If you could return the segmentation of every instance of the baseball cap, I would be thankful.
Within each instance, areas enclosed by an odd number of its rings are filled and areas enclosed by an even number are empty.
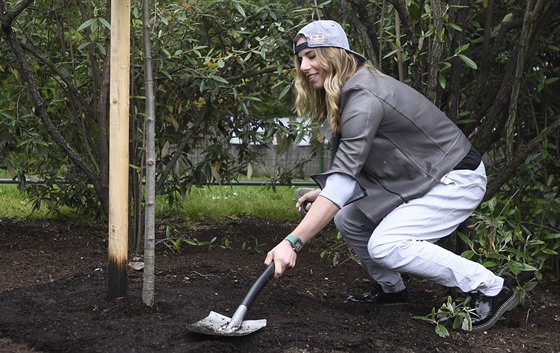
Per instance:
[[[354,51],[350,50],[348,40],[345,32],[339,23],[331,20],[319,20],[310,23],[303,27],[294,38],[293,43],[293,52],[296,54],[303,49],[307,48],[328,47],[335,47],[343,49],[357,57],[360,62],[365,62],[366,58],[361,54]],[[296,47],[296,40],[303,35],[308,41]]]

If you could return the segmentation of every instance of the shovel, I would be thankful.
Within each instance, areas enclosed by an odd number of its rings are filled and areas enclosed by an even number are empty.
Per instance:
[[[275,267],[273,261],[255,282],[235,312],[231,319],[212,310],[208,316],[188,326],[188,330],[194,333],[209,335],[226,336],[243,336],[254,332],[266,326],[267,322],[266,319],[256,320],[243,320],[247,311],[262,289],[269,281],[273,276]]]

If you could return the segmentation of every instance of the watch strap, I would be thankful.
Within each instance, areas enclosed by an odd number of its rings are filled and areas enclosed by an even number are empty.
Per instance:
[[[294,251],[297,253],[302,249],[304,245],[301,239],[291,234],[287,235],[284,240],[286,240],[290,242]]]

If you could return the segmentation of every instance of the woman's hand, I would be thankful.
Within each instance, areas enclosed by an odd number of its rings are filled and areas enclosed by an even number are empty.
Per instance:
[[[311,202],[312,204],[317,198],[321,191],[321,189],[315,189],[306,193],[297,200],[296,205],[296,206],[301,213],[301,207],[305,207],[305,212],[308,211],[311,206]]]
[[[296,262],[297,256],[296,252],[294,251],[290,242],[286,240],[282,240],[279,244],[270,251],[268,253],[264,263],[268,266],[273,260],[275,263],[275,272],[274,277],[279,278],[283,274],[286,269],[294,267]]]
[[[332,220],[334,216],[339,210],[338,206],[327,198],[319,196],[320,190],[315,190],[307,193],[298,199],[297,206],[301,207],[302,203],[310,201],[314,203],[308,214],[290,234],[300,239],[303,244],[307,244],[312,238]],[[270,251],[268,252],[264,263],[268,266],[273,260],[275,263],[275,278],[279,278],[284,273],[286,269],[294,267],[297,259],[297,255],[289,241],[284,239]]]

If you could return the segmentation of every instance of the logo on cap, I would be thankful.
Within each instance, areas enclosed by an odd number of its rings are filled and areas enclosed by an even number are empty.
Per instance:
[[[312,35],[309,39],[309,44],[313,46],[314,45],[321,45],[325,43],[323,35],[318,35]]]

